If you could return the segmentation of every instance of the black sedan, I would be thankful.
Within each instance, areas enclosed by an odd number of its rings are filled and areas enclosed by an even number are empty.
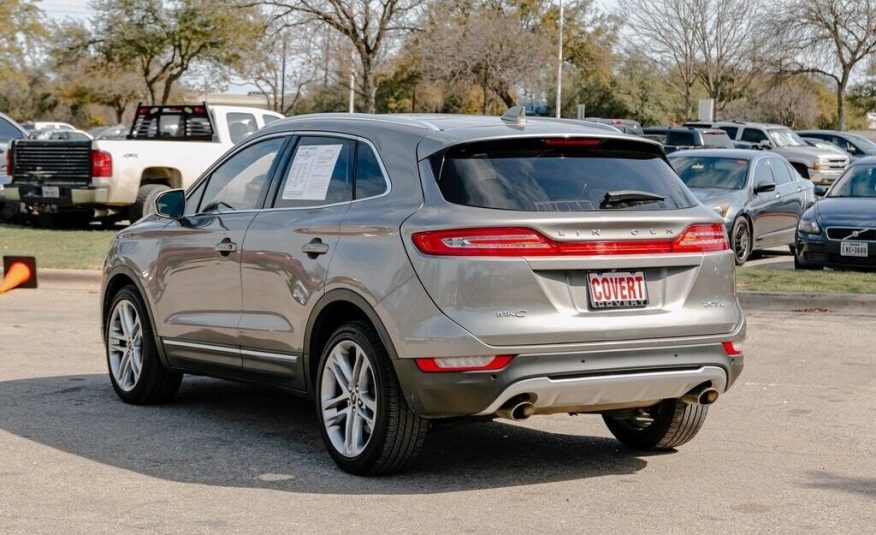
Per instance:
[[[826,266],[852,268],[876,268],[876,157],[869,157],[855,161],[818,202],[803,215],[798,226],[795,249],[795,266],[799,269],[819,269]]]

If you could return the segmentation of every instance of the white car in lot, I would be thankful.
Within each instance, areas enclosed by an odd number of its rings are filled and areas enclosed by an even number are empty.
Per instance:
[[[208,106],[203,104],[187,106],[139,106],[128,139],[100,139],[89,141],[19,140],[11,145],[9,161],[13,179],[7,191],[7,199],[21,202],[40,213],[54,214],[62,220],[88,221],[95,216],[136,221],[149,209],[155,196],[166,189],[187,187],[211,164],[236,143],[282,115],[268,110],[246,107]]]

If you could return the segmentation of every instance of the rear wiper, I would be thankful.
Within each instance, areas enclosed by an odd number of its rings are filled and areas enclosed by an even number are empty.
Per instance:
[[[606,193],[600,204],[600,209],[615,208],[624,208],[640,204],[646,204],[665,200],[664,197],[653,193],[635,190],[619,190],[617,191],[610,191]]]

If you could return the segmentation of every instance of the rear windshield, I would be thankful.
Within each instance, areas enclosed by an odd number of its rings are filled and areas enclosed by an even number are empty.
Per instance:
[[[617,210],[653,210],[686,208],[696,205],[697,201],[658,152],[649,152],[638,143],[616,140],[525,139],[511,141],[475,143],[456,147],[432,157],[431,161],[442,194],[449,203],[485,208],[539,212]]]
[[[686,146],[690,146],[695,145],[695,141],[694,132],[670,132],[667,137],[667,145]]]
[[[689,188],[694,188],[736,190],[743,189],[746,183],[749,165],[749,160],[725,157],[699,157],[674,157],[670,160],[677,173]]]

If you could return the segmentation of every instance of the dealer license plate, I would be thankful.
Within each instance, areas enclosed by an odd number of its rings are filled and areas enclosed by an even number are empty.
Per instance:
[[[868,250],[868,242],[843,241],[841,244],[841,256],[862,257],[867,257],[869,253]]]
[[[41,193],[42,197],[47,198],[59,198],[60,194],[59,187],[51,187],[43,186],[41,189]]]
[[[603,309],[608,308],[624,308],[643,307],[648,304],[648,295],[644,272],[620,272],[588,273],[588,279],[590,303],[593,308]]]

